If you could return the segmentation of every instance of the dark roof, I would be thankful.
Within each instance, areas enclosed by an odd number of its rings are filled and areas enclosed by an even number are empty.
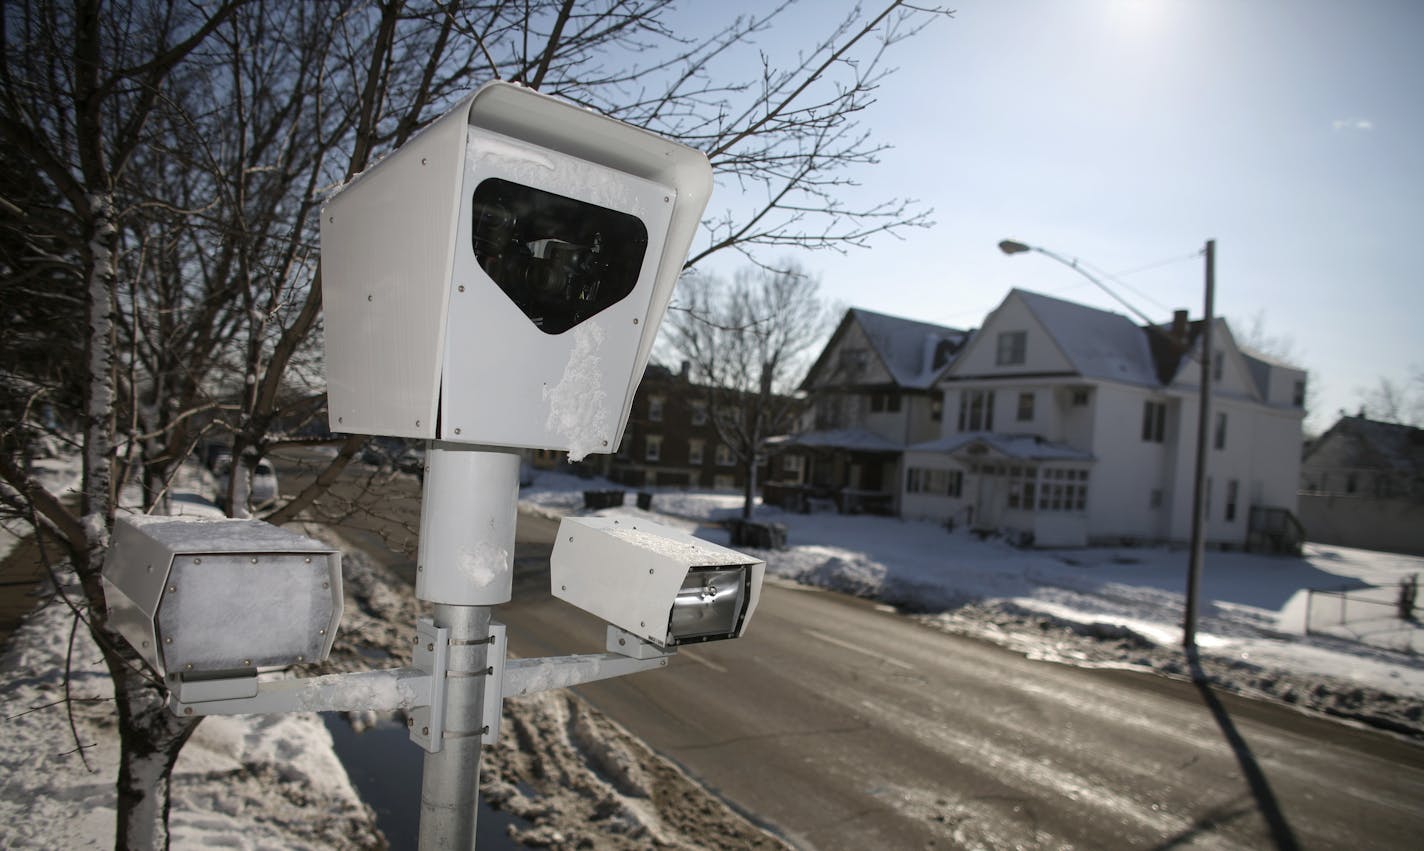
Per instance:
[[[1329,455],[1332,466],[1379,470],[1416,475],[1424,474],[1424,430],[1413,426],[1369,420],[1363,417],[1344,416],[1309,447],[1306,456],[1307,464],[1317,453]]]
[[[818,372],[823,362],[852,322],[859,325],[876,355],[899,387],[910,389],[926,389],[931,387],[959,350],[968,336],[967,331],[937,324],[879,313],[859,308],[850,308],[807,375],[807,381]]]

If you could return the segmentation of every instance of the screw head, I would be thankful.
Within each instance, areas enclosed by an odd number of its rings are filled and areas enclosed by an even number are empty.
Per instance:
[[[408,717],[407,722],[408,727],[413,727],[415,722],[413,718],[409,718]]]
[[[163,640],[166,645],[170,645],[173,643],[173,639],[171,637],[167,637]]]
[[[427,651],[433,652],[433,646],[434,648],[433,642],[427,644]]]
[[[423,726],[422,729],[422,735],[429,735],[429,727],[427,726]]]
[[[458,292],[462,292],[461,293],[465,292],[465,286],[460,284],[457,288]]]
[[[184,716],[191,716],[194,711],[192,707],[186,707],[184,710]]]

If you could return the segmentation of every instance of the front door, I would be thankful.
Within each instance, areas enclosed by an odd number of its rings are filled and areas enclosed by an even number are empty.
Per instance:
[[[981,471],[978,477],[977,502],[974,511],[974,528],[994,530],[999,527],[1004,509],[1004,477],[995,473]]]

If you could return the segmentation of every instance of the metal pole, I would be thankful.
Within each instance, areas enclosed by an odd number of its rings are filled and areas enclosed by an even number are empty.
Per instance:
[[[434,625],[450,629],[450,649],[446,703],[446,726],[439,751],[425,754],[422,777],[419,847],[423,851],[442,849],[474,849],[478,808],[478,782],[484,721],[482,714],[490,618],[490,607],[435,605],[433,615]]]
[[[481,734],[488,721],[482,717],[491,606],[510,601],[518,490],[519,456],[515,453],[454,444],[435,443],[429,448],[423,500],[416,597],[434,604],[434,625],[449,629],[448,678],[446,682],[445,732],[435,751],[426,753],[422,778],[419,847],[424,851],[474,848],[476,823]]]
[[[1207,452],[1208,431],[1210,426],[1212,365],[1214,358],[1212,343],[1212,328],[1214,321],[1214,240],[1207,240],[1205,247],[1205,300],[1201,352],[1200,395],[1195,468],[1191,547],[1185,604],[1183,644],[1188,657],[1196,658],[1196,625],[1200,576],[1204,555]]]

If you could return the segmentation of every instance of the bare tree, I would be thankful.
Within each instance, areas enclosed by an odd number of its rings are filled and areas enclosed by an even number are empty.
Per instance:
[[[738,273],[730,284],[695,274],[683,278],[682,308],[670,312],[664,327],[667,345],[692,364],[693,378],[706,391],[709,415],[721,441],[729,448],[744,474],[743,519],[752,517],[759,467],[766,459],[768,439],[787,432],[793,424],[801,403],[791,394],[830,327],[833,316],[819,296],[819,281],[788,261],[779,272],[753,266]]]
[[[1361,402],[1360,415],[1384,422],[1424,427],[1424,368],[1414,364],[1406,381],[1399,381],[1382,375],[1374,387],[1356,392]]]
[[[739,187],[752,204],[709,214],[706,241],[688,265],[730,248],[758,262],[758,250],[789,245],[839,250],[864,244],[871,235],[927,225],[929,212],[902,198],[855,209],[844,206],[840,191],[885,149],[858,122],[887,75],[886,50],[942,14],[893,0],[871,15],[855,8],[795,57],[765,56],[750,74],[738,62],[736,46],[781,22],[786,4],[699,35],[676,31],[667,0],[495,0],[341,0],[320,4],[251,0],[136,0],[121,4],[79,0],[70,5],[20,0],[0,8],[0,287],[6,298],[6,363],[0,387],[0,508],[60,541],[84,592],[71,602],[98,642],[114,680],[121,742],[117,842],[120,847],[166,846],[170,769],[196,723],[167,712],[162,684],[108,626],[99,575],[123,484],[141,485],[143,510],[162,510],[174,474],[199,440],[215,432],[232,441],[235,458],[227,504],[244,511],[243,471],[285,440],[284,423],[321,405],[321,386],[314,368],[322,314],[315,217],[327,193],[412,136],[486,78],[513,79],[706,149],[722,185]],[[773,396],[800,343],[763,333],[785,309],[771,292],[747,320],[748,340],[763,336],[760,366],[737,367]],[[68,442],[83,456],[83,484],[78,506],[47,493],[28,473],[28,463],[44,440]],[[337,435],[338,454],[311,486],[267,515],[272,522],[290,521],[312,507],[365,441]],[[750,420],[724,419],[729,442],[753,462],[780,415],[765,409]],[[780,277],[789,293],[809,280],[789,271]]]

